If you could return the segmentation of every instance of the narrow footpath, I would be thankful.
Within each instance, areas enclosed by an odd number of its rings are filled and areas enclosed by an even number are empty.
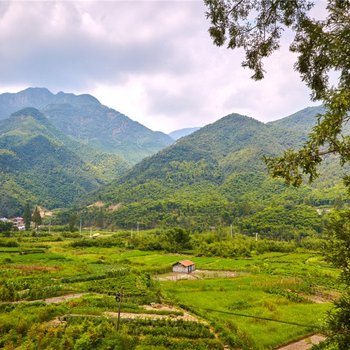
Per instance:
[[[276,350],[306,350],[310,349],[313,345],[316,345],[325,340],[326,338],[325,336],[318,334],[316,334],[300,340],[279,348]]]

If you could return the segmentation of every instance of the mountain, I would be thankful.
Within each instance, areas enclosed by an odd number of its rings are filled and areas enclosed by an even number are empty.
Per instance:
[[[177,140],[182,137],[187,136],[200,129],[200,127],[194,127],[192,128],[185,128],[173,131],[172,132],[168,134],[172,139]]]
[[[288,130],[292,131],[296,131],[304,134],[310,132],[313,126],[315,126],[317,122],[317,115],[325,112],[324,106],[317,106],[315,107],[308,107],[297,112],[291,115],[275,121],[267,123],[268,125]]]
[[[101,133],[105,132],[106,145],[102,139],[91,140],[85,135],[91,135],[93,123],[85,116],[96,114],[96,119],[102,121],[105,116],[102,112],[106,108],[91,96],[44,92],[33,89],[31,93],[37,102],[45,105],[40,111],[34,108],[26,108],[14,113],[7,119],[0,121],[0,209],[3,216],[19,214],[27,201],[51,208],[66,207],[83,200],[87,203],[99,201],[99,208],[89,205],[86,210],[92,218],[101,214],[101,202],[104,207],[105,222],[129,229],[137,222],[144,227],[169,226],[180,226],[195,230],[201,230],[234,223],[249,232],[265,230],[273,235],[283,231],[294,235],[293,229],[302,222],[308,223],[308,217],[301,217],[301,212],[311,216],[316,212],[312,206],[340,203],[345,192],[339,181],[342,171],[333,157],[326,160],[325,175],[319,179],[313,187],[305,186],[297,190],[286,186],[282,181],[269,179],[262,156],[279,156],[286,148],[300,146],[316,119],[319,108],[307,109],[281,120],[265,124],[251,118],[237,114],[231,114],[184,137],[155,154],[146,158],[130,169],[130,163],[117,154],[101,150],[108,149],[108,128],[101,127]],[[76,130],[70,129],[70,120],[78,119],[80,114],[85,137],[78,137]],[[277,227],[282,212],[286,215],[285,227]],[[67,103],[47,103],[47,98]],[[22,96],[21,103],[28,103],[28,98]],[[116,119],[112,115],[110,128]],[[270,218],[268,226],[263,218]],[[11,100],[11,106],[18,102]],[[274,225],[273,234],[270,226]]]
[[[50,122],[41,112],[33,108],[26,108],[12,114],[10,118],[0,121],[0,211],[2,215],[11,216],[20,213],[27,201],[51,208],[69,206],[87,193],[97,189],[104,183],[126,171],[130,166],[117,155],[105,154],[83,145],[63,133],[54,126]]]
[[[267,123],[267,127],[268,126],[274,129],[274,136],[279,139],[282,140],[286,148],[299,148],[307,141],[309,133],[310,133],[317,122],[317,114],[324,112],[324,108],[321,106],[317,106],[315,107],[308,107],[297,112],[291,115],[278,120]]]
[[[50,91],[45,88],[28,88],[28,89],[21,91],[17,93],[6,93],[0,94],[0,119],[5,119],[15,112],[27,107],[34,107],[40,109],[46,106],[53,99],[53,95]]]
[[[295,207],[296,212],[317,212],[313,209],[302,210],[295,206],[328,204],[343,196],[345,192],[339,182],[339,166],[334,165],[321,184],[323,191],[321,195],[318,188],[307,186],[297,189],[288,187],[280,180],[274,180],[268,177],[262,156],[277,156],[289,147],[298,147],[309,130],[297,127],[300,114],[288,117],[281,121],[265,124],[251,118],[236,114],[231,114],[179,140],[173,145],[142,161],[121,178],[98,191],[98,198],[102,200],[107,208],[113,208],[108,214],[111,222],[123,227],[132,227],[136,221],[147,227],[175,225],[201,230],[209,227],[238,222],[242,225],[249,225],[243,220],[246,215],[255,215],[271,207],[271,212],[265,216],[275,216],[276,223],[281,212],[280,206],[290,216]],[[308,111],[305,123],[311,126],[316,121],[317,107],[313,115]],[[334,158],[331,163],[335,165]]]
[[[114,110],[103,105],[94,97],[88,94],[78,95],[61,92],[53,94],[48,90],[44,88],[29,88],[17,93],[5,93],[0,95],[0,119],[5,119],[12,113],[27,107],[33,107],[40,110],[50,121],[57,129],[83,143],[88,146],[99,149],[104,152],[116,154],[127,160],[130,164],[134,164],[145,157],[155,153],[161,149],[171,144],[173,141],[169,136],[160,132],[155,132],[136,122],[124,115]]]
[[[168,187],[183,186],[183,181],[197,182],[201,179],[211,178],[221,182],[234,171],[263,171],[265,167],[261,159],[262,155],[278,155],[284,148],[282,144],[274,138],[273,129],[263,123],[251,118],[237,114],[231,114],[212,124],[207,125],[196,132],[179,140],[174,144],[139,163],[117,183],[125,183],[129,181],[144,184],[150,180],[163,179],[172,179],[183,176],[177,181],[169,181]],[[202,164],[205,169],[199,170]]]

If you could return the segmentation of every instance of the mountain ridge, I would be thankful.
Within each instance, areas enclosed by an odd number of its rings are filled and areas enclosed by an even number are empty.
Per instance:
[[[154,131],[133,120],[119,112],[113,109],[103,105],[97,99],[91,95],[87,94],[76,95],[72,93],[67,93],[61,92],[54,94],[45,88],[29,88],[16,93],[10,93],[0,94],[0,119],[6,119],[10,114],[27,107],[33,107],[43,112],[53,125],[67,135],[71,136],[92,147],[97,148],[104,152],[117,154],[125,159],[133,165],[142,159],[173,143],[173,139],[163,133]]]
[[[55,133],[55,129],[39,111],[32,108],[27,108],[14,114],[9,118],[0,122],[0,175],[1,179],[0,194],[0,207],[4,214],[18,213],[27,201],[38,203],[50,207],[69,205],[80,196],[97,189],[101,183],[92,173],[87,164],[60,139],[61,133]]]
[[[184,128],[172,131],[168,135],[175,140],[179,140],[178,139],[191,134],[194,132],[198,131],[201,128],[199,127],[193,127],[189,128]]]
[[[105,153],[85,145],[58,130],[39,110],[29,107],[13,113],[9,118],[0,121],[0,176],[5,180],[1,183],[0,190],[3,199],[12,198],[6,208],[0,204],[0,210],[18,214],[26,201],[40,203],[51,208],[62,206],[70,206],[89,191],[95,190],[103,184],[119,176],[131,167],[125,160],[116,155]],[[46,174],[53,174],[51,180],[46,178],[40,183],[36,183],[37,179],[43,176],[39,163]],[[53,188],[52,197],[48,196],[46,189],[41,186],[45,183],[46,188]],[[13,198],[12,188],[17,188],[17,195]],[[62,186],[64,189],[66,198],[60,194]],[[49,159],[48,164],[42,163],[45,159]],[[5,186],[9,181],[10,179],[12,186]],[[77,188],[80,188],[78,196]]]
[[[309,130],[285,130],[282,123],[277,126],[273,123],[265,124],[252,118],[233,113],[218,120],[185,137],[154,155],[145,159],[136,165],[122,177],[98,191],[98,198],[108,205],[118,205],[118,210],[109,215],[122,227],[128,227],[135,221],[143,222],[146,227],[152,227],[160,225],[175,225],[179,224],[192,229],[196,227],[200,230],[216,225],[229,224],[234,220],[237,212],[262,210],[264,206],[281,205],[287,201],[292,207],[299,203],[303,203],[306,197],[310,203],[318,203],[320,196],[316,189],[306,185],[299,190],[289,188],[280,180],[272,179],[268,177],[262,156],[277,156],[291,146],[298,147]],[[340,181],[340,176],[336,176],[336,167],[332,167],[332,173],[328,173],[322,185],[330,188]],[[341,186],[331,193],[327,192],[322,201],[327,203],[344,194]],[[308,124],[316,121],[317,107],[313,116],[308,114]],[[244,209],[247,206],[255,209]],[[288,119],[288,124],[293,120]]]

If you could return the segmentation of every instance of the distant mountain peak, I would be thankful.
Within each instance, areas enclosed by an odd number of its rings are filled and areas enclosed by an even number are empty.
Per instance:
[[[101,104],[96,98],[88,94],[76,95],[72,93],[59,92],[55,95],[45,88],[29,88],[17,93],[0,94],[0,120],[8,118],[14,112],[21,111],[19,115],[23,115],[24,111],[43,121],[45,117],[50,121],[51,124],[66,135],[74,138],[87,145],[109,153],[117,154],[130,162],[135,163],[171,144],[173,140],[168,135],[153,131],[123,115],[117,111]],[[24,108],[33,107],[45,114],[42,118],[36,111]]]
[[[26,116],[30,116],[37,120],[41,122],[47,120],[43,113],[42,113],[37,109],[33,107],[27,107],[11,114],[11,117]]]
[[[52,92],[46,88],[44,87],[29,87],[19,92],[20,93],[43,93],[52,95]]]
[[[73,93],[66,93],[62,91],[59,91],[55,96],[58,100],[59,102],[63,101],[68,103],[69,102],[74,99],[77,103],[84,104],[101,104],[99,100],[93,96],[89,94],[83,94],[77,95]]]
[[[189,128],[186,128],[175,130],[171,132],[168,134],[172,139],[177,140],[182,137],[187,136],[199,130],[201,128],[199,127],[193,127]]]
[[[220,119],[220,120],[224,121],[225,120],[229,120],[233,122],[239,122],[250,123],[259,124],[263,124],[262,122],[258,121],[258,120],[248,116],[236,113],[232,113],[228,115],[227,115]]]

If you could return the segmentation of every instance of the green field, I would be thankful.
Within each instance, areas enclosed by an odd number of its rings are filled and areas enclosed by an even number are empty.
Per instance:
[[[174,254],[157,251],[144,251],[122,247],[114,238],[119,235],[103,234],[94,240],[76,234],[54,233],[35,237],[18,232],[14,237],[1,237],[0,303],[0,348],[9,349],[195,349],[222,349],[226,345],[233,349],[272,349],[307,335],[320,331],[327,311],[331,306],[329,300],[336,295],[338,271],[326,264],[319,253],[300,249],[291,253],[271,252],[244,258],[228,258],[196,256],[188,252],[184,254]],[[198,270],[235,271],[237,277],[225,278],[212,274],[211,278],[169,281],[160,278],[165,272],[170,273],[173,262],[187,258],[195,262]],[[115,319],[106,316],[105,312],[116,312],[117,304],[114,298],[115,293],[122,291],[124,296],[120,311],[142,314],[151,313],[164,315],[169,318],[158,320],[122,320],[119,332],[115,332]],[[206,323],[190,321],[173,321],[174,312],[159,310],[149,311],[142,307],[152,303],[171,304],[180,308],[177,315],[188,311]],[[84,292],[81,297],[55,303],[46,303],[43,299]]]

